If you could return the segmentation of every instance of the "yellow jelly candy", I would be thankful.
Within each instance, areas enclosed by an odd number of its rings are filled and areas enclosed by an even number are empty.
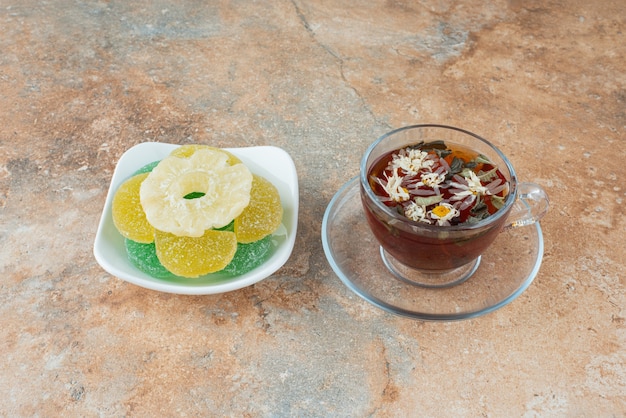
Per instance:
[[[154,228],[148,222],[145,214],[140,203],[140,187],[145,178],[148,176],[148,172],[134,176],[127,180],[117,189],[112,202],[112,215],[114,223],[120,234],[127,238],[140,243],[151,243],[154,239]]]
[[[188,158],[194,154],[197,150],[202,149],[207,149],[215,151],[220,151],[228,156],[227,162],[230,166],[240,163],[242,163],[240,159],[231,153],[222,149],[206,145],[198,144],[186,144],[188,145],[183,145],[171,152],[170,155],[176,156],[182,158]]]
[[[155,246],[158,259],[165,268],[177,276],[192,278],[219,271],[225,268],[233,258],[237,249],[237,242],[235,234],[230,231],[207,230],[201,237],[182,237],[169,233],[155,230]]]
[[[281,204],[279,192],[273,184],[261,176],[253,175],[253,178],[249,205],[243,211],[239,216],[235,218],[234,229],[238,242],[243,243],[250,243],[259,240],[272,233],[279,227],[282,221],[283,209]]]

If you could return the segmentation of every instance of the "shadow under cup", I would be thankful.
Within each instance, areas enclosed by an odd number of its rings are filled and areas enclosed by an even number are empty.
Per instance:
[[[396,277],[414,284],[429,287],[447,287],[466,281],[476,270],[480,262],[480,256],[492,243],[507,223],[507,218],[516,201],[517,187],[517,179],[513,168],[504,154],[487,141],[472,133],[461,129],[439,125],[414,125],[393,131],[381,137],[372,144],[363,156],[360,169],[360,194],[367,221],[374,235],[380,243],[383,262]],[[433,141],[444,141],[449,147],[455,145],[470,149],[489,158],[494,163],[509,182],[509,193],[505,199],[502,207],[493,214],[476,223],[450,226],[441,226],[412,221],[386,206],[374,192],[369,182],[370,171],[373,165],[388,153],[422,142],[428,143]]]

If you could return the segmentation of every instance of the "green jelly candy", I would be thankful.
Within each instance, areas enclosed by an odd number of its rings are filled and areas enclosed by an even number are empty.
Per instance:
[[[221,228],[216,228],[217,230],[224,231],[234,231],[234,221],[231,221],[229,224]]]
[[[176,277],[164,267],[157,258],[155,246],[154,242],[147,244],[139,243],[126,238],[125,243],[126,249],[130,262],[141,271],[153,277],[162,279]]]
[[[157,160],[145,165],[136,171],[133,175],[141,174],[143,173],[150,172],[157,166],[160,161],[161,160]]]
[[[233,259],[222,271],[222,272],[234,275],[241,275],[250,271],[260,265],[265,261],[273,246],[271,234],[259,240],[246,244],[239,243]]]

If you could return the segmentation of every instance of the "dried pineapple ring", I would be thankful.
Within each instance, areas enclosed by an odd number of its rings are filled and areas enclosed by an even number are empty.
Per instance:
[[[201,237],[183,237],[157,230],[155,230],[155,246],[158,259],[165,268],[174,274],[182,277],[193,278],[222,270],[231,262],[237,249],[237,242],[235,234],[230,231],[207,230]]]
[[[169,156],[161,161],[141,184],[140,193],[140,201],[148,221],[155,229],[181,236],[202,237],[205,231],[214,228],[220,228],[226,225],[239,215],[250,202],[250,192],[252,184],[252,175],[246,166],[242,164],[228,165],[228,155],[220,150],[200,148],[187,158]],[[185,198],[191,194],[199,195],[201,197]]]
[[[250,243],[259,240],[272,233],[279,227],[282,221],[283,209],[281,204],[279,192],[273,184],[264,178],[258,175],[253,175],[250,203],[235,220],[234,225],[234,231],[237,237],[238,243]]]
[[[149,243],[153,242],[154,236],[154,228],[150,225],[140,204],[140,187],[142,183],[148,175],[148,173],[142,173],[134,176],[122,183],[115,193],[112,203],[112,214],[114,225],[120,233],[124,237],[140,243]]]
[[[187,144],[179,147],[174,150],[170,153],[171,156],[175,156],[183,158],[187,158],[193,155],[197,150],[202,149],[207,149],[222,152],[229,156],[227,162],[231,165],[242,163],[240,159],[231,153],[222,149],[206,145],[198,144]]]

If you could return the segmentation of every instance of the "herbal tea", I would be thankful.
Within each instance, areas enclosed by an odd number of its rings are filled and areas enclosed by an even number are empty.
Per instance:
[[[368,174],[369,183],[375,193],[385,205],[392,208],[410,220],[431,225],[445,226],[476,223],[493,214],[501,208],[509,191],[509,183],[498,167],[485,156],[468,148],[439,141],[410,145],[387,153],[372,165]]]
[[[370,187],[378,204],[371,201],[367,193],[362,194],[365,214],[372,231],[386,252],[404,265],[417,269],[436,271],[456,268],[476,260],[496,237],[504,224],[507,216],[498,216],[493,222],[477,224],[500,210],[510,211],[510,206],[505,206],[510,189],[510,182],[496,164],[484,155],[467,147],[442,141],[434,141],[407,145],[401,148],[383,152],[367,169],[367,183],[363,187]],[[381,210],[378,205],[389,207],[408,222],[404,223]]]

